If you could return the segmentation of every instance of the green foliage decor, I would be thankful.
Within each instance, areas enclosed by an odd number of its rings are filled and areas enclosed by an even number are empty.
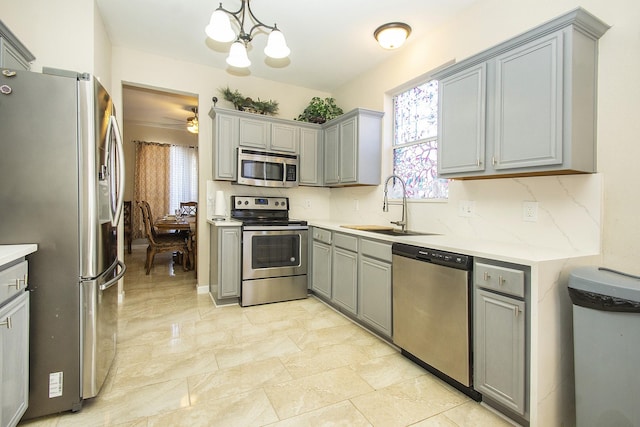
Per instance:
[[[313,97],[308,105],[302,113],[295,120],[316,123],[323,123],[336,117],[343,114],[343,110],[336,105],[334,98],[328,98],[322,99],[319,97]]]
[[[273,100],[265,101],[261,101],[259,98],[255,101],[249,97],[246,97],[237,90],[232,90],[228,87],[219,89],[220,93],[223,95],[224,99],[232,103],[237,110],[250,112],[258,114],[267,115],[265,114],[273,115],[277,114],[279,107],[278,102]]]

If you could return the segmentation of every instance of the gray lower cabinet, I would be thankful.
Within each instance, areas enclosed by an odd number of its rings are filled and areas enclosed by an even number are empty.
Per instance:
[[[392,337],[392,266],[390,261],[381,260],[362,254],[359,259],[358,290],[359,300],[359,318],[378,332],[388,337]],[[385,244],[388,248],[389,256],[391,255],[391,245]],[[366,242],[362,240],[363,247]]]
[[[526,401],[527,393],[527,335],[526,288],[525,271],[503,265],[476,260],[474,267],[474,377],[474,388],[501,406],[526,419],[527,409]]]
[[[392,338],[392,283],[391,244],[344,233],[335,232],[312,226],[311,264],[310,288],[319,296],[341,311],[355,319],[364,326],[382,336]]]
[[[211,258],[210,267],[210,294],[216,301],[231,298],[236,298],[240,296],[241,282],[241,227],[232,226],[225,226],[223,227],[211,226],[211,239],[210,254]]]
[[[610,28],[580,7],[566,14],[488,50],[453,65],[435,74],[439,82],[438,174],[446,178],[466,178],[511,175],[542,175],[596,172],[596,148],[597,40]]]
[[[311,288],[315,293],[320,295],[327,299],[331,299],[331,273],[332,269],[331,258],[331,245],[315,240],[312,243],[312,263]]]
[[[17,425],[28,406],[29,374],[29,292],[22,291],[19,296],[0,308],[0,425],[12,427]]]
[[[6,68],[14,70],[30,70],[30,63],[36,60],[34,56],[0,20],[0,68]]]
[[[358,279],[358,241],[357,237],[340,233],[334,233],[333,239],[332,270],[332,301],[353,315],[357,315],[358,307],[357,287]]]

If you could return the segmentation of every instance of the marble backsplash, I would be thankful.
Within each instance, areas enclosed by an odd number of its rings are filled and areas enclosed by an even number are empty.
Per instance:
[[[561,250],[566,249],[592,254],[600,252],[601,240],[603,175],[599,174],[573,175],[458,181],[450,181],[450,198],[446,201],[430,201],[408,202],[408,229],[511,243],[522,243]],[[392,200],[388,214],[382,211],[383,187],[349,187],[333,189],[301,186],[293,189],[277,189],[236,185],[218,181],[207,181],[207,217],[213,215],[216,190],[223,190],[227,200],[233,195],[286,196],[290,198],[290,214],[292,218],[336,221],[348,224],[369,224],[386,225],[401,218],[401,200]],[[523,202],[537,202],[537,222],[523,220]],[[460,203],[471,204],[472,212],[463,217],[460,211]]]

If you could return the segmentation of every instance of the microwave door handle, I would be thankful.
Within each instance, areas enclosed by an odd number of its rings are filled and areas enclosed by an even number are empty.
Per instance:
[[[287,169],[287,165],[286,161],[283,161],[283,169],[282,186],[285,187],[286,185]]]

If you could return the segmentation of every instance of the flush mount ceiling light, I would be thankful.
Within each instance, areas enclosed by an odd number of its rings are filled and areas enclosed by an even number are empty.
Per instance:
[[[253,38],[254,32],[262,28],[270,30],[266,46],[264,52],[268,57],[276,59],[286,58],[290,54],[290,50],[287,45],[283,33],[278,29],[276,23],[272,26],[266,25],[256,18],[251,9],[250,4],[250,0],[243,0],[239,10],[234,12],[229,11],[223,8],[221,2],[217,9],[212,13],[209,25],[204,29],[207,36],[216,41],[224,43],[234,41],[230,49],[229,55],[226,60],[229,65],[238,68],[244,68],[249,67],[251,63],[247,55],[247,45]],[[234,19],[238,29],[238,33],[234,32],[231,25],[230,17]],[[244,29],[247,16],[247,11],[249,19],[246,24],[252,25],[248,32]]]
[[[383,24],[374,31],[374,37],[383,48],[388,49],[396,49],[402,45],[411,33],[411,28],[408,24],[399,22],[394,22]]]
[[[187,118],[187,128],[188,132],[195,134],[198,134],[199,130],[198,114],[198,110],[196,106],[191,110],[193,111],[195,115]]]

